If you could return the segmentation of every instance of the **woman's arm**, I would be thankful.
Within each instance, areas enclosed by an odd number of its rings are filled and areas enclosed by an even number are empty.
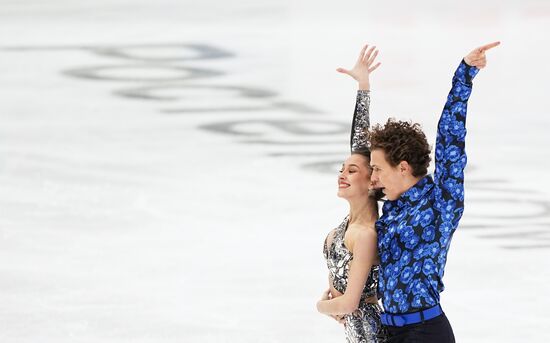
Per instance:
[[[335,289],[333,285],[333,281],[330,272],[328,276],[328,281],[329,287],[328,289],[329,293],[327,296],[328,299],[333,299],[343,295],[342,293]],[[331,317],[341,324],[345,324],[345,320],[343,315],[328,315]]]
[[[320,301],[318,301],[317,306],[318,311],[324,314],[331,315],[340,315],[354,312],[357,308],[372,266],[377,257],[377,239],[376,232],[372,229],[362,229],[357,234],[353,242],[352,250],[353,258],[349,272],[347,288],[343,295],[332,299],[329,296],[330,290],[327,290]]]
[[[331,276],[329,272],[328,280],[329,284],[330,297],[333,298],[335,298],[343,295],[343,294],[339,292],[339,291],[335,289],[333,285],[333,281]]]
[[[350,148],[352,153],[368,146],[368,131],[370,127],[370,116],[369,112],[370,102],[370,90],[358,90],[357,92],[355,109],[352,123],[350,139]]]
[[[378,52],[373,45],[370,49],[366,44],[361,51],[354,67],[350,70],[339,68],[336,70],[341,73],[348,74],[358,82],[358,88],[350,139],[350,146],[352,152],[367,146],[367,133],[370,126],[370,117],[369,113],[370,99],[370,73],[379,67],[380,62],[374,63]]]

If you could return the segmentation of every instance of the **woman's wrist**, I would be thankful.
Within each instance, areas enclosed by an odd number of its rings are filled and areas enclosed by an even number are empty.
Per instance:
[[[358,89],[361,90],[370,90],[370,82],[368,81],[359,81],[358,84]]]

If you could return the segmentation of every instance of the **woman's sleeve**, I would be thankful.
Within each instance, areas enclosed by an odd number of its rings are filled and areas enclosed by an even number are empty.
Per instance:
[[[358,90],[357,92],[355,109],[352,124],[350,142],[350,147],[352,152],[368,146],[368,130],[370,126],[370,117],[369,113],[370,99],[370,90]]]

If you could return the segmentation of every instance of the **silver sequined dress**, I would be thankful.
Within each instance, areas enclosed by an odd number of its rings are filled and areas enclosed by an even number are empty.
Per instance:
[[[349,343],[360,343],[385,342],[385,333],[380,321],[381,307],[377,304],[372,304],[365,301],[368,298],[376,295],[377,291],[379,266],[373,266],[370,271],[368,278],[362,293],[358,308],[355,312],[345,315],[345,327],[346,341]],[[339,293],[344,293],[347,287],[350,264],[353,259],[353,255],[346,247],[344,243],[344,239],[348,224],[348,218],[346,218],[336,229],[330,232],[325,241],[323,252],[327,263],[333,286]]]
[[[377,304],[366,303],[364,300],[377,294],[379,266],[372,266],[358,308],[354,313],[345,316],[345,323],[346,342],[351,343],[356,343],[386,342],[386,335],[380,320],[381,307]],[[330,232],[325,242],[323,251],[334,288],[341,293],[344,293],[347,287],[350,264],[353,259],[353,255],[345,246],[344,239],[348,224],[348,218],[345,218],[339,227]],[[359,150],[368,146],[368,131],[370,124],[369,108],[370,104],[370,91],[359,90],[357,93],[356,102],[351,132],[350,142],[351,152]]]

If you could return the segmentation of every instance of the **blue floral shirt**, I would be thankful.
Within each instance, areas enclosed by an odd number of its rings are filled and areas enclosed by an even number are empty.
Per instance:
[[[449,94],[439,122],[435,150],[435,172],[433,178],[429,175],[422,178],[419,182],[404,193],[397,200],[384,202],[383,214],[376,224],[378,235],[378,246],[381,262],[379,289],[385,311],[389,313],[408,313],[431,307],[439,303],[439,294],[445,289],[442,280],[451,238],[463,213],[464,203],[464,169],[466,165],[465,140],[466,133],[465,124],[468,99],[471,93],[473,79],[479,70],[462,61],[455,73],[452,82],[452,88]]]

